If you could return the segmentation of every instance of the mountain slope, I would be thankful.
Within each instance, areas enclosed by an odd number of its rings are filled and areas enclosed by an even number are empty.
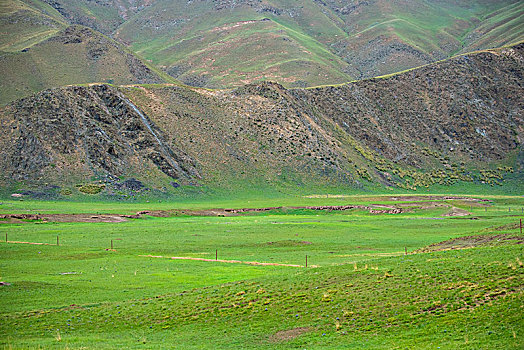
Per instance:
[[[104,181],[109,193],[125,178],[133,177],[158,190],[167,191],[170,182],[205,185],[212,188],[237,189],[265,186],[293,190],[329,186],[352,188],[389,186],[412,189],[440,184],[447,185],[461,181],[492,184],[501,183],[505,174],[515,171],[513,178],[522,179],[524,158],[521,153],[523,116],[523,61],[524,44],[510,48],[465,55],[397,75],[342,85],[310,89],[287,89],[275,83],[252,84],[233,90],[212,91],[178,86],[132,86],[116,88],[103,85],[55,89],[13,103],[0,111],[3,138],[0,145],[5,155],[0,164],[4,184],[34,186],[50,183],[65,187],[95,179]],[[56,131],[67,129],[67,135]]]
[[[35,98],[23,99],[8,107],[7,112],[15,110],[12,120],[3,120],[2,126],[6,137],[1,140],[5,149],[2,165],[15,170],[4,174],[15,180],[44,179],[56,182],[68,177],[72,180],[93,175],[111,180],[118,180],[118,176],[136,173],[142,175],[149,173],[152,178],[159,176],[162,172],[172,178],[183,179],[191,177],[198,177],[191,160],[179,151],[173,151],[172,147],[167,146],[161,131],[156,129],[147,118],[140,113],[132,103],[115,89],[104,84],[90,87],[72,87],[42,92]]]
[[[347,82],[401,71],[474,50],[498,47],[524,40],[524,3],[516,0],[437,0],[354,0],[350,1],[326,0],[246,0],[194,1],[172,0],[107,0],[103,1],[81,0],[6,0],[2,6],[0,27],[5,34],[0,41],[0,51],[15,54],[53,36],[70,24],[80,24],[113,38],[148,61],[149,69],[155,66],[188,85],[213,88],[236,87],[259,81],[275,81],[287,87],[304,87]],[[125,73],[101,75],[88,80],[74,80],[83,73],[56,66],[65,78],[52,84],[17,79],[17,73],[27,74],[29,70],[20,67],[33,67],[34,63],[25,57],[11,56],[3,53],[2,71],[13,72],[3,94],[9,95],[2,103],[47,87],[73,83],[113,81],[120,84],[145,82],[145,79],[119,79]],[[54,62],[55,56],[52,51],[43,51],[38,60]],[[158,81],[174,82],[165,74]],[[93,63],[74,59],[88,68]],[[23,93],[15,91],[20,82]],[[63,47],[56,52],[69,53]]]
[[[51,36],[67,26],[67,21],[52,7],[38,1],[4,0],[0,5],[0,26],[2,33],[0,37],[0,52],[16,52],[27,48]]]
[[[28,0],[5,0],[0,5],[0,72],[0,105],[48,88],[72,84],[103,82],[122,84],[135,83],[155,83],[176,82],[174,79],[145,62],[124,46],[90,28],[76,25],[71,26],[69,22],[54,6],[61,10],[54,1]]]
[[[359,72],[354,74],[358,79],[392,73],[445,58],[459,52],[468,52],[478,49],[493,48],[523,40],[522,17],[524,13],[524,4],[519,1],[502,1],[480,0],[459,1],[453,0],[425,1],[375,0],[350,2],[331,0],[326,0],[321,2],[345,23],[348,36],[332,45],[336,53]],[[512,35],[507,35],[507,31],[512,31]]]
[[[120,84],[143,83],[162,83],[174,80],[156,71],[116,42],[88,28],[76,25],[67,27],[44,40],[20,51],[0,53],[0,69],[3,73],[0,79],[1,90],[0,97],[0,104],[52,87],[74,84],[101,82]]]
[[[524,30],[524,3],[520,2],[516,2],[490,14],[474,30],[469,33],[464,40],[465,44],[461,52],[471,51],[473,49],[500,47],[508,43],[515,42],[522,40],[522,34]]]
[[[114,33],[115,37],[130,45],[132,49],[162,67],[171,74],[189,84],[212,87],[235,86],[264,79],[277,81],[287,86],[308,86],[331,83],[338,83],[401,71],[448,57],[455,53],[500,46],[524,39],[523,21],[524,3],[512,0],[505,1],[471,0],[466,2],[450,0],[433,2],[419,0],[313,1],[281,1],[277,0],[194,2],[158,0],[122,24]]]
[[[190,85],[214,87],[227,86],[236,86],[263,79],[278,81],[288,85],[305,85],[347,81],[352,77],[343,71],[347,64],[325,47],[324,43],[305,33],[299,25],[289,20],[289,16],[279,9],[256,2],[215,3],[207,2],[159,1],[150,6],[118,28],[113,36],[130,45],[132,49],[162,67],[172,75]],[[326,19],[322,19],[322,30],[326,30],[324,36],[343,32]],[[310,8],[317,5],[307,3]]]
[[[40,0],[50,5],[71,23],[87,26],[106,34],[110,34],[121,24],[126,20],[134,15],[153,2],[155,0],[105,0],[101,1],[85,0]],[[32,0],[23,0],[26,1],[34,1]]]

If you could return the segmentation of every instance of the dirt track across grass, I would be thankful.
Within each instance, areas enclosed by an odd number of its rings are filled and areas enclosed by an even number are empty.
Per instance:
[[[198,258],[188,257],[169,257],[165,256],[143,255],[139,255],[143,257],[158,258],[165,258],[177,260],[192,260],[201,261],[214,262],[231,263],[246,264],[250,265],[267,266],[278,266],[299,267],[305,267],[301,265],[289,264],[269,263],[250,261],[229,260],[215,259]],[[318,267],[315,265],[310,265],[307,267]]]
[[[39,245],[54,245],[56,244],[45,243],[33,242],[15,241],[8,241],[5,243],[12,244],[22,244]]]

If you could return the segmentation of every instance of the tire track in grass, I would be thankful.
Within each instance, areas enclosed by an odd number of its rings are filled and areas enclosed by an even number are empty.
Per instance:
[[[23,244],[40,245],[55,245],[57,244],[45,243],[33,242],[15,241],[8,241],[5,243],[10,244]]]
[[[274,263],[268,263],[252,261],[227,260],[219,259],[194,258],[192,257],[170,257],[166,256],[144,255],[138,255],[142,257],[159,258],[166,258],[176,260],[191,260],[211,262],[233,263],[242,264],[254,265],[261,266],[282,266],[295,267],[299,267],[303,268],[303,265],[288,264]],[[308,265],[308,267],[319,267],[316,265]]]

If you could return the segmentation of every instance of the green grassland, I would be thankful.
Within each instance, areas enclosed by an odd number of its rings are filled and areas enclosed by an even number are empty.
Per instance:
[[[337,1],[314,2],[308,1],[220,2],[156,1],[152,3],[119,1],[118,5],[98,2],[60,0],[61,20],[85,25],[109,35],[128,45],[135,52],[189,85],[213,87],[231,87],[262,80],[275,80],[286,86],[311,86],[346,82],[353,79],[393,73],[448,57],[457,53],[500,46],[522,40],[522,4],[517,1],[493,1],[477,0],[466,3],[447,0],[436,4],[424,1],[379,1],[347,4]],[[33,8],[48,6],[33,0]]]
[[[477,37],[482,37],[468,46],[467,50],[479,48],[487,48],[505,45],[504,42],[514,42],[522,39],[522,35],[521,32],[524,27],[524,4],[521,2],[517,2],[495,11],[484,18],[482,23],[478,28],[467,34],[469,35],[463,38],[466,40]],[[462,49],[461,52],[466,52],[466,49]]]
[[[36,221],[0,222],[0,237],[13,241],[49,243],[40,245],[0,242],[0,281],[11,283],[0,287],[0,344],[7,348],[163,348],[170,346],[184,348],[396,348],[518,348],[523,345],[522,300],[524,252],[521,245],[510,244],[512,239],[522,240],[517,225],[524,203],[521,196],[487,196],[484,202],[455,199],[366,195],[330,196],[325,194],[281,199],[238,200],[209,200],[154,203],[3,201],[0,213],[82,213],[103,214],[132,213],[139,210],[198,209],[284,205],[283,209],[227,217],[188,215],[179,211],[168,217],[144,217],[119,223],[65,223]],[[398,214],[371,214],[368,210],[326,211],[285,208],[289,206],[328,205],[412,205],[411,210]],[[445,245],[419,250],[435,243],[467,236],[490,237],[504,235],[471,249],[450,249]],[[214,259],[218,250],[218,259],[299,265],[303,266],[264,266],[210,261],[172,260],[167,257],[188,257]],[[453,208],[467,210],[470,215],[457,217],[442,216]],[[307,254],[309,267],[304,268]]]

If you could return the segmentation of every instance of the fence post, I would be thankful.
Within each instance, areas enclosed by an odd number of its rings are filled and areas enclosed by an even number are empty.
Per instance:
[[[55,245],[59,246],[59,237],[57,234],[57,244]]]
[[[306,254],[306,262],[305,266],[307,269],[308,265],[308,257]]]
[[[218,251],[216,248],[215,257],[216,262],[218,259]]]
[[[113,241],[111,238],[111,249],[113,249]]]

